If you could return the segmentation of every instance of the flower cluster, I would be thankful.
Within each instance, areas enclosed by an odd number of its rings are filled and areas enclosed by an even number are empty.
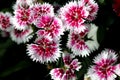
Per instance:
[[[43,64],[47,64],[59,61],[59,58],[62,58],[63,64],[61,67],[56,67],[58,68],[51,69],[50,74],[52,79],[55,80],[76,80],[77,78],[76,72],[79,71],[82,66],[82,65],[78,58],[83,58],[88,57],[91,53],[99,48],[99,44],[97,40],[97,36],[98,26],[97,26],[91,22],[96,18],[98,10],[98,4],[93,0],[74,0],[67,3],[66,4],[55,11],[54,7],[52,4],[48,3],[40,3],[36,1],[38,0],[17,0],[13,7],[13,14],[8,12],[2,13],[4,12],[0,12],[0,30],[3,32],[8,33],[12,41],[16,42],[18,44],[22,44],[22,43],[26,44],[27,48],[26,51],[28,56],[34,61],[39,62]],[[116,75],[120,76],[120,64],[116,63],[117,59],[117,54],[113,51],[109,49],[107,49],[103,51],[94,59],[94,65],[89,68],[87,73],[86,74],[85,78],[88,78],[92,80],[113,80],[118,76]],[[114,11],[118,13],[118,16],[120,16],[120,10],[117,9],[120,7],[116,2],[113,6],[114,10]],[[67,39],[67,40],[66,44],[62,43],[62,38],[60,38],[64,35],[65,35]],[[63,49],[60,45],[64,45],[67,49]],[[63,34],[68,31],[68,34]],[[64,50],[68,52],[66,54]]]
[[[57,80],[76,80],[77,78],[75,72],[75,71],[79,71],[79,70],[81,67],[80,63],[81,64],[78,60],[79,59],[73,59],[73,55],[66,53],[63,55],[63,60],[64,64],[63,68],[55,68],[50,71],[50,72],[52,79]]]
[[[47,3],[39,3],[33,0],[30,1],[26,0],[17,0],[13,7],[14,13],[13,11],[13,15],[9,13],[9,16],[8,13],[1,13],[1,30],[9,32],[9,34],[12,40],[16,42],[18,44],[30,42],[27,45],[27,53],[33,60],[38,61],[41,63],[45,63],[57,61],[59,58],[61,53],[62,53],[61,49],[60,44],[61,35],[64,35],[64,32],[67,31],[69,32],[68,36],[68,41],[66,47],[70,49],[73,53],[76,56],[80,56],[85,57],[89,55],[89,53],[90,53],[95,50],[98,49],[99,45],[97,41],[97,35],[93,35],[97,33],[97,31],[98,27],[94,24],[90,23],[90,21],[94,20],[96,16],[98,9],[98,5],[92,0],[88,0],[72,1],[67,4],[59,9],[57,14],[56,12],[55,14],[54,8],[51,4]],[[28,42],[33,38],[33,37],[34,36],[35,36],[33,40],[35,41]]]

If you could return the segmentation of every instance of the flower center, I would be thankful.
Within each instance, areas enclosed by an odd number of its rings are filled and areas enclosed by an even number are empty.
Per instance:
[[[51,29],[48,24],[44,29],[47,31],[51,30]]]
[[[75,13],[74,18],[77,19],[78,19],[78,13]]]
[[[25,12],[22,18],[23,21],[27,21],[28,19],[27,13],[26,15]]]
[[[107,65],[103,65],[100,69],[100,70],[103,74],[107,74],[107,72],[109,72],[111,68]]]
[[[43,45],[43,49],[46,49],[47,45],[46,47],[46,43],[43,43],[42,47]]]

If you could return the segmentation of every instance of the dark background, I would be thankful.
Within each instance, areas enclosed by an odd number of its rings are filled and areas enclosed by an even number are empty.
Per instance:
[[[33,62],[30,58],[26,53],[26,45],[24,44],[18,45],[14,42],[8,37],[5,38],[1,37],[0,38],[0,80],[38,80],[51,80],[50,77],[49,73],[49,69],[47,69],[47,66],[38,62]],[[113,4],[112,0],[96,0],[99,6],[99,10],[97,16],[97,17],[92,23],[96,24],[98,27],[98,31],[97,36],[98,34],[98,40],[100,44],[100,49],[99,47],[98,52],[105,48],[108,48],[113,49],[118,52],[120,51],[120,17],[116,16],[118,15],[113,11],[112,4]],[[15,0],[0,0],[0,11],[8,11],[13,12],[12,7],[15,2]],[[43,0],[43,2],[48,2],[52,4],[55,2],[60,4],[61,6],[67,2],[69,1],[67,0]],[[64,40],[62,43],[64,44]],[[91,57],[95,55],[90,56]],[[83,79],[78,79],[81,80]]]

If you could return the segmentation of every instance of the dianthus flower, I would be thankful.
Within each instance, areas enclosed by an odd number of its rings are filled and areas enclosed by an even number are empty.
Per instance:
[[[117,56],[114,51],[109,49],[106,49],[102,51],[101,54],[100,54],[96,57],[95,57],[94,61],[95,65],[91,66],[88,71],[88,74],[87,74],[91,79],[92,80],[115,80],[115,79],[117,76],[118,74],[120,77],[120,65],[119,64],[115,65],[115,64],[117,60]]]
[[[0,16],[0,29],[4,31],[10,31],[12,27],[11,21],[10,21],[12,16],[11,13],[5,12],[7,13],[2,13],[1,11]]]
[[[56,69],[52,69],[50,73],[51,74],[51,78],[54,80],[76,80],[77,79],[75,74],[73,70],[69,69],[65,69],[67,70],[65,72],[64,69],[60,68],[54,68]]]
[[[42,32],[43,33],[43,31],[45,35],[49,35],[53,38],[57,38],[60,37],[61,34],[63,34],[63,27],[62,29],[63,25],[62,27],[62,22],[59,18],[55,17],[52,17],[48,15],[44,15],[40,17],[36,22],[36,27],[40,28],[39,29],[38,33],[37,31],[38,36],[40,36],[44,35],[40,33]]]
[[[54,9],[52,5],[48,3],[40,4],[41,3],[37,3],[35,4],[30,6],[31,8],[31,17],[33,21],[33,24],[35,22],[37,18],[43,15],[49,15],[54,16]]]
[[[98,5],[94,2],[96,1],[91,0],[93,1],[89,0],[80,0],[78,1],[72,1],[65,5],[64,7],[60,8],[60,16],[63,21],[65,24],[66,29],[70,29],[71,30],[76,29],[76,28],[80,30],[81,29],[83,29],[83,26],[81,26],[87,19],[87,21],[90,20],[91,21],[95,19],[96,14],[98,10]]]
[[[79,59],[74,59],[74,57],[76,57],[71,54],[66,53],[64,54],[63,55],[63,61],[65,65],[66,68],[69,68],[74,70],[79,71],[79,70],[81,67],[80,63],[81,64],[78,60]]]
[[[70,48],[73,52],[73,54],[78,55],[84,57],[84,56],[88,56],[90,52],[91,52],[98,48],[99,46],[98,41],[97,43],[97,38],[96,37],[98,36],[94,35],[97,33],[97,27],[95,25],[91,24],[90,26],[92,27],[88,27],[91,29],[88,29],[88,28],[82,32],[78,33],[78,32],[71,31],[68,38],[68,43],[67,44],[68,48]]]
[[[24,30],[28,28],[30,24],[32,24],[33,19],[32,21],[31,16],[31,10],[29,6],[26,2],[21,3],[23,2],[20,3],[22,4],[17,4],[17,1],[14,8],[13,6],[14,11],[14,15],[12,19],[11,20],[11,21],[16,29],[20,30]],[[18,1],[19,1],[20,0],[18,0]],[[23,1],[24,1],[25,0],[23,0]]]
[[[86,19],[90,21],[93,21],[96,17],[98,11],[98,7],[99,8],[97,3],[93,0],[82,0],[86,8],[89,12],[89,14],[87,18]]]
[[[63,61],[65,65],[64,64],[64,68],[55,68],[50,71],[51,77],[53,80],[76,80],[77,78],[75,74],[75,70],[79,71],[79,70],[81,67],[80,63],[81,64],[78,60],[79,59],[72,59],[73,56],[69,54],[65,54],[64,56],[63,54]]]
[[[60,9],[60,15],[61,19],[65,22],[66,25],[69,25],[69,28],[68,29],[78,28],[82,25],[81,24],[85,22],[85,18],[87,18],[89,13],[86,9],[87,8],[81,5],[82,4],[79,0],[79,2],[73,1],[71,2],[70,2]]]
[[[30,16],[30,9],[29,8],[27,9],[21,8],[23,9],[19,9],[15,10],[14,14],[15,14],[13,18],[12,19],[13,25],[14,25],[16,29],[20,30],[24,30],[28,28],[28,27],[31,23]]]
[[[27,52],[31,59],[34,59],[32,60],[37,62],[38,61],[41,63],[55,62],[56,61],[59,59],[61,51],[60,50],[59,46],[59,42],[50,38],[49,36],[43,36],[45,37],[40,37],[36,39],[35,43],[28,44],[27,48]]]

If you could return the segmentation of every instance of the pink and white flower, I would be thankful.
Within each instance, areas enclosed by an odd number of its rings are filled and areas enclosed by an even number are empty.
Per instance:
[[[59,18],[55,17],[52,17],[48,15],[45,15],[41,16],[38,20],[37,18],[36,25],[39,29],[38,33],[37,31],[38,36],[42,36],[43,34],[42,35],[40,34],[44,32],[45,35],[49,35],[53,38],[59,38],[61,34],[62,36],[63,33],[62,22]]]
[[[30,16],[31,12],[32,11],[28,8],[29,9],[21,8],[20,9],[16,9],[14,13],[15,14],[13,18],[11,19],[13,24],[16,29],[20,30],[24,30],[28,28],[32,21]]]
[[[40,4],[41,3],[37,3],[35,4],[30,6],[31,8],[31,17],[33,21],[33,24],[35,22],[37,18],[43,15],[49,15],[54,16],[54,9],[52,5],[48,3]]]
[[[32,36],[33,30],[30,28],[29,28],[25,30],[19,30],[15,29],[11,30],[10,35],[11,39],[17,43],[18,44],[25,43],[29,41],[33,36],[33,34]]]
[[[116,80],[114,79],[118,76],[115,74],[118,74],[120,71],[120,67],[118,67],[119,65],[116,66],[115,64],[117,60],[117,56],[114,51],[109,49],[106,49],[102,51],[101,54],[99,54],[96,58],[95,56],[94,63],[96,64],[89,68],[87,75],[88,74],[90,76],[91,80]],[[119,72],[117,73],[115,72]]]
[[[49,38],[49,36],[45,36],[43,37],[39,37],[35,42],[35,43],[28,44],[27,49],[28,52],[26,53],[31,57],[29,58],[34,59],[32,60],[37,62],[38,61],[41,63],[55,62],[56,61],[59,59],[61,51],[60,50],[59,46],[59,42],[52,40],[54,39]]]
[[[71,54],[71,55],[67,53],[68,54],[63,54],[63,61],[65,65],[66,68],[69,68],[74,70],[79,71],[79,70],[81,67],[80,63],[81,64],[78,60],[79,59],[74,59],[75,56]]]
[[[82,5],[84,4],[83,1],[77,1],[79,2],[75,1],[72,1],[70,2],[60,9],[60,16],[63,21],[64,23],[65,21],[65,24],[69,26],[68,29],[71,29],[69,30],[76,28],[81,28],[81,23],[82,25],[85,21],[85,20],[88,16],[89,15],[89,11],[85,9],[87,8]]]
[[[79,59],[72,59],[73,56],[69,54],[65,54],[64,56],[63,54],[63,60],[64,64],[65,64],[63,68],[55,68],[50,71],[51,78],[54,80],[76,80],[77,78],[75,72],[76,69],[78,72],[81,67],[80,63],[81,64],[78,60]]]
[[[119,77],[120,75],[120,63],[115,66],[116,68],[116,70],[114,71]]]
[[[76,80],[76,76],[73,70],[69,69],[68,68],[65,72],[63,69],[59,68],[54,68],[56,69],[52,69],[50,73],[51,74],[51,78],[54,80]]]
[[[87,20],[93,21],[96,17],[98,11],[98,7],[99,8],[97,3],[93,0],[83,0],[84,4],[86,8],[89,12],[89,14],[87,18]]]
[[[73,54],[78,55],[86,56],[89,55],[89,49],[87,45],[85,43],[84,39],[83,39],[86,34],[87,34],[88,30],[84,30],[86,31],[80,33],[70,32],[67,45],[69,49],[70,48],[73,52]]]
[[[75,74],[73,70],[69,69],[68,68],[65,72],[64,69],[60,68],[56,68],[54,69],[53,69],[50,71],[51,77],[53,80],[76,80],[77,79]]]
[[[50,71],[51,77],[53,80],[61,80],[64,73],[64,70],[61,68],[56,68],[54,69],[53,69]]]
[[[81,31],[86,28],[84,26],[80,26],[84,23],[85,23],[86,19],[87,21],[91,21],[95,19],[97,14],[98,8],[98,4],[93,0],[79,0],[77,1],[72,1],[66,4],[64,7],[60,8],[59,13],[60,11],[60,17],[63,21],[65,23],[65,27],[67,30],[71,29],[69,30],[78,29]]]
[[[71,31],[69,35],[67,44],[68,48],[69,48],[73,51],[73,55],[74,53],[77,57],[77,55],[84,57],[84,56],[88,56],[90,52],[94,51],[94,50],[98,49],[99,45],[97,41],[97,36],[95,35],[97,32],[97,27],[95,25],[91,24],[90,26],[92,26],[88,28],[90,29],[86,28],[86,30],[83,30],[85,31],[79,33],[75,31]]]
[[[61,79],[62,80],[76,80],[77,78],[75,73],[74,70],[70,69],[67,69],[63,75]],[[56,79],[55,78],[55,80],[56,80]]]
[[[12,23],[16,29],[20,30],[24,30],[28,28],[29,26],[30,24],[31,26],[33,19],[32,21],[31,15],[31,11],[30,7],[27,3],[26,0],[17,0],[17,1],[13,8],[14,10],[14,15],[12,19],[11,20]]]
[[[5,13],[0,12],[0,29],[3,31],[7,31],[7,32],[11,30],[12,26],[12,25],[10,21],[12,16],[11,13],[7,12]]]
[[[13,8],[14,10],[22,8],[27,8],[34,4],[34,2],[35,4],[37,0],[16,0],[16,2],[13,6]]]

